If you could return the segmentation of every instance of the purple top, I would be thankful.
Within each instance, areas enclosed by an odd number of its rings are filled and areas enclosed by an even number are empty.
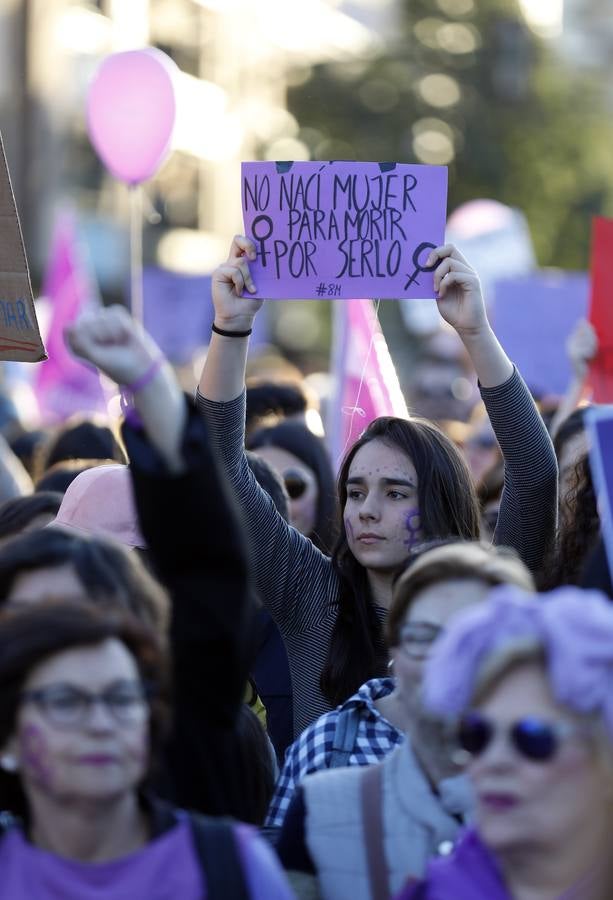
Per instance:
[[[37,848],[27,841],[19,828],[10,829],[0,841],[0,900],[130,900],[207,900],[205,880],[195,853],[189,824],[186,818],[142,849],[112,862],[89,864],[62,858]],[[237,825],[235,830],[246,879],[252,900],[292,900],[293,895],[273,854],[266,843],[249,826]]]
[[[471,829],[464,833],[451,856],[433,860],[429,863],[424,880],[417,884],[409,885],[396,895],[395,900],[449,900],[454,897],[466,900],[511,900],[500,875],[496,862],[480,840],[476,831]]]
[[[507,890],[496,859],[483,843],[475,829],[468,829],[464,833],[450,856],[432,860],[428,865],[424,879],[417,883],[413,881],[395,896],[394,900],[452,900],[513,900]],[[593,890],[597,883],[598,872],[594,870],[589,872],[559,896],[557,900],[569,900],[593,895]]]

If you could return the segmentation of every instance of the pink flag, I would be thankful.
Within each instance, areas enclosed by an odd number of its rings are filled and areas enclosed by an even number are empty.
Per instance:
[[[332,458],[338,469],[347,451],[368,425],[378,416],[393,416],[408,418],[409,414],[400,386],[395,368],[377,318],[372,299],[353,299],[333,304],[334,316],[334,328],[332,368],[335,384],[334,394],[328,419],[328,431]]]
[[[90,304],[98,302],[97,294],[81,255],[74,220],[70,215],[64,213],[57,222],[41,292],[51,305],[51,318],[46,341],[48,360],[39,364],[34,386],[41,418],[46,423],[62,421],[75,413],[106,412],[105,397],[97,371],[76,360],[67,349],[63,335],[64,327],[73,321]]]

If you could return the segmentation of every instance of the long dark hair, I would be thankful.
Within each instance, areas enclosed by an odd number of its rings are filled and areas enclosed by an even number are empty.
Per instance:
[[[344,459],[338,478],[338,493],[341,512],[340,535],[332,557],[332,563],[340,582],[336,617],[326,661],[320,680],[322,692],[332,704],[339,705],[366,680],[384,668],[385,654],[382,630],[382,615],[378,613],[373,603],[366,570],[355,558],[349,548],[342,516],[347,497],[346,484],[351,464],[358,450],[372,440],[379,440],[388,445],[400,449],[412,461],[418,476],[417,490],[423,540],[452,537],[470,540],[479,539],[479,505],[469,469],[460,452],[450,439],[430,421],[416,418],[408,420],[390,417],[380,417],[372,422]]]
[[[41,569],[70,565],[83,586],[83,592],[92,604],[122,609],[164,634],[168,622],[169,602],[166,593],[159,583],[150,575],[134,553],[116,542],[101,536],[92,536],[53,527],[47,527],[10,538],[0,548],[0,610],[4,606],[19,575]]]
[[[318,497],[314,528],[309,536],[315,545],[327,555],[331,552],[337,538],[337,510],[333,468],[323,440],[314,434],[303,422],[296,420],[285,420],[273,426],[259,429],[249,438],[248,449],[255,451],[262,446],[277,446],[292,454],[304,462],[315,473],[318,487]]]
[[[29,495],[11,498],[3,503],[0,507],[0,540],[25,531],[37,518],[46,514],[53,518],[57,515],[63,496],[60,492],[52,491],[41,491]]]
[[[565,515],[555,543],[546,556],[538,582],[538,586],[541,591],[552,590],[558,586],[572,584],[581,584],[583,571],[586,564],[599,539],[600,531],[600,522],[588,454],[583,454],[575,465],[573,476],[574,480],[569,491],[562,501],[565,506]]]

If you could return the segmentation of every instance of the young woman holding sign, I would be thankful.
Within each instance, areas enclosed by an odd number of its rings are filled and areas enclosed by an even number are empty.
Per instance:
[[[393,578],[416,544],[435,538],[479,538],[479,511],[470,473],[457,447],[427,420],[383,418],[374,421],[347,454],[339,475],[339,498],[342,517],[339,541],[331,559],[319,552],[308,539],[287,525],[251,474],[243,451],[245,408],[244,377],[250,327],[263,301],[248,296],[255,291],[248,264],[256,258],[255,244],[244,236],[234,238],[227,261],[213,273],[212,285],[215,319],[211,341],[198,392],[198,403],[216,443],[222,464],[238,495],[252,543],[255,582],[261,596],[274,617],[286,642],[292,675],[296,732],[356,690],[363,682],[385,670],[386,658],[381,627],[391,600]],[[425,265],[439,264],[433,277],[439,311],[461,337],[479,376],[482,396],[505,458],[505,488],[493,543],[514,547],[528,566],[536,571],[556,526],[557,492],[557,464],[549,436],[524,382],[498,342],[488,322],[477,274],[451,244],[434,249]]]

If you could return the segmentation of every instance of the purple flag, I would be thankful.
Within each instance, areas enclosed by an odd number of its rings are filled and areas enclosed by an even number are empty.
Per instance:
[[[185,275],[155,267],[145,267],[143,273],[144,325],[158,345],[173,364],[182,365],[191,361],[197,351],[209,344],[214,314],[214,310],[211,298],[211,275]],[[265,315],[263,310],[255,319],[250,344],[252,349],[270,340]]]
[[[251,269],[259,296],[274,299],[345,299],[357,297],[390,298],[434,298],[433,274],[425,265],[430,250],[444,242],[447,190],[447,168],[439,166],[334,161],[330,162],[251,162],[242,164],[242,197],[245,232],[255,241],[258,257]]]
[[[45,343],[49,359],[39,364],[35,379],[34,388],[42,421],[47,423],[60,422],[75,413],[106,412],[105,396],[97,372],[79,361],[70,353],[64,341],[63,333],[65,326],[74,321],[87,305],[98,300],[94,287],[82,259],[73,217],[64,213],[57,222],[41,292],[51,305],[51,321]]]
[[[565,342],[579,320],[587,315],[589,286],[587,273],[546,270],[528,275],[495,282],[493,305],[490,313],[495,332],[509,356],[517,366],[530,388],[540,394],[551,393],[563,396],[572,373],[565,349]]]

